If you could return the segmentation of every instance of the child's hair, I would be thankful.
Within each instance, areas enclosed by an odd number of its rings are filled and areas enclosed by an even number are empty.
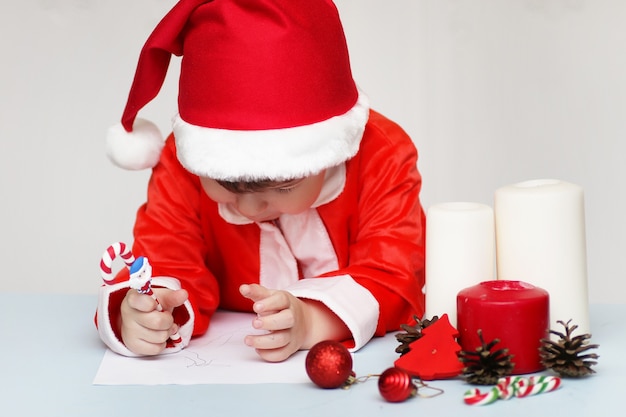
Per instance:
[[[284,180],[278,181],[274,180],[264,179],[265,180],[249,181],[233,181],[217,180],[218,184],[226,189],[231,192],[239,194],[256,192],[263,191],[269,188],[274,188],[279,185],[285,183],[292,181],[290,180]]]

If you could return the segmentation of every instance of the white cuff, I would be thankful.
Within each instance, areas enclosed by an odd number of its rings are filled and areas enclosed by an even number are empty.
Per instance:
[[[129,350],[115,334],[109,314],[109,304],[111,294],[130,288],[128,280],[112,285],[103,285],[99,291],[99,295],[97,317],[97,328],[101,339],[112,351],[125,356],[130,356],[134,357],[141,356]],[[193,332],[194,318],[194,312],[188,299],[183,305],[186,309],[189,315],[189,320],[185,323],[179,325],[179,334],[182,339],[181,343],[166,348],[161,354],[173,353],[179,351],[188,345]],[[160,277],[156,277],[151,280],[154,287],[163,287],[175,290],[181,289],[180,283],[176,278]]]
[[[355,344],[351,351],[356,351],[365,345],[373,336],[377,326],[379,314],[379,304],[372,294],[348,275],[331,277],[309,278],[300,280],[284,289],[296,297],[310,299],[321,302],[337,315],[346,325],[352,334]]]

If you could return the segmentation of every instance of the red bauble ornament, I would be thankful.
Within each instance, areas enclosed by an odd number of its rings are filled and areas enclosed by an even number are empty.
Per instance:
[[[405,371],[396,367],[392,367],[384,371],[380,376],[378,382],[379,391],[385,400],[389,402],[402,402],[409,398],[414,397],[417,393],[417,387],[413,382],[412,377]]]
[[[343,344],[335,341],[322,341],[313,346],[308,352],[305,363],[308,376],[315,384],[322,388],[337,388],[348,383],[350,377],[354,377],[354,373],[352,370],[353,361],[349,351]]]

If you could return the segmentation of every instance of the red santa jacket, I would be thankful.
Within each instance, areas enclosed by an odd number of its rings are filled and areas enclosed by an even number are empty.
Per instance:
[[[208,328],[212,315],[217,308],[251,312],[252,302],[239,294],[238,289],[242,283],[259,283],[271,288],[287,290],[296,296],[320,301],[337,314],[352,332],[354,350],[360,348],[374,336],[398,329],[399,325],[424,312],[424,213],[419,200],[421,177],[416,167],[417,152],[411,140],[398,125],[372,110],[357,155],[344,164],[327,170],[323,190],[310,211],[295,215],[282,215],[277,222],[252,223],[227,206],[215,203],[204,193],[197,176],[189,173],[178,163],[173,136],[168,138],[159,163],[154,169],[149,183],[147,202],[139,209],[135,223],[133,253],[148,257],[153,267],[153,285],[171,288],[185,288],[189,293],[188,301],[174,312],[184,342],[165,351],[175,351],[186,345],[192,336],[203,334]],[[101,337],[112,350],[125,355],[134,355],[120,341],[119,330],[114,326],[122,300],[128,287],[128,273],[124,269],[117,276],[115,285],[102,286],[96,323]]]

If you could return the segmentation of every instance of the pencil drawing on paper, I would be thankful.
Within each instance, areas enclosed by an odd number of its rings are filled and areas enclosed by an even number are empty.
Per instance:
[[[200,356],[197,352],[191,351],[186,351],[185,359],[189,360],[189,362],[186,366],[187,368],[194,367],[204,367],[210,365],[212,361],[207,361],[201,357]]]
[[[192,342],[188,348],[178,354],[184,356],[186,368],[211,366],[226,367],[230,367],[229,359],[232,343],[235,343],[237,339],[241,339],[242,345],[244,335],[249,332],[249,328],[245,327],[240,327],[221,334],[216,337],[205,340],[201,338]]]

